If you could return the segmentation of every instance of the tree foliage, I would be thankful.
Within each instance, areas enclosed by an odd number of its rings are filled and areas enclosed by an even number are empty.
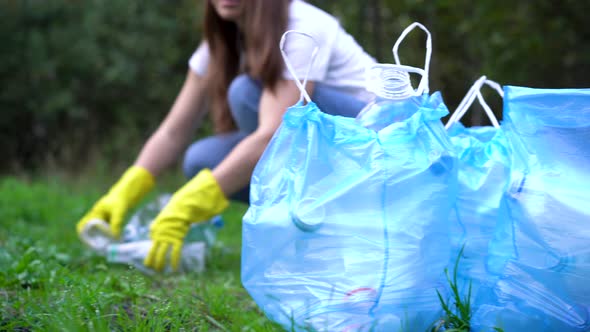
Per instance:
[[[135,154],[129,147],[130,140],[143,140],[156,126],[172,103],[187,69],[187,60],[198,43],[200,34],[199,13],[200,7],[190,0],[156,0],[147,2],[138,0],[88,0],[84,1],[62,0],[22,0],[0,2],[0,37],[7,52],[0,52],[0,79],[2,87],[0,94],[0,105],[2,112],[0,119],[0,139],[3,143],[4,167],[16,164],[28,167],[37,166],[52,158],[72,164],[78,164],[85,160],[94,147],[102,145],[106,147],[103,151],[116,158],[116,152]]]
[[[315,0],[314,3],[339,16],[342,22],[364,47],[381,62],[394,63],[391,49],[402,30],[414,21],[422,22],[432,32],[433,50],[430,77],[430,89],[441,91],[450,110],[455,108],[474,81],[481,75],[485,75],[501,84],[546,88],[590,87],[587,78],[590,74],[590,45],[586,41],[590,36],[590,26],[584,23],[586,13],[590,11],[590,2],[570,0],[562,1],[540,0],[536,1],[450,0],[427,1],[421,0],[377,0],[339,1]],[[423,67],[425,38],[422,32],[409,34],[400,48],[401,63]],[[482,112],[476,111],[465,116],[466,123],[472,125],[486,123],[481,117]],[[489,99],[497,114],[501,116],[501,100],[488,91],[482,91]]]

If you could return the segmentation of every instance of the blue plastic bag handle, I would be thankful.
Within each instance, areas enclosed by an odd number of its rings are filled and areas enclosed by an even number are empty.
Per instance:
[[[429,69],[432,50],[432,41],[430,32],[422,24],[415,22],[407,27],[401,34],[393,46],[392,50],[395,60],[395,64],[376,64],[366,69],[366,89],[381,97],[391,99],[403,99],[424,94],[429,92]],[[399,46],[406,36],[416,27],[418,27],[426,32],[427,36],[426,45],[426,51],[424,69],[400,64],[398,52]],[[412,89],[409,73],[416,73],[421,75],[421,80],[416,90]]]
[[[485,101],[481,93],[481,89],[485,83],[486,84],[495,90],[503,98],[504,94],[501,85],[489,79],[484,75],[477,80],[475,82],[464,97],[455,111],[447,122],[445,126],[446,129],[450,128],[454,123],[459,122],[472,105],[476,97],[493,125],[496,129],[500,127],[499,123],[493,112],[489,106]]]
[[[395,43],[392,49],[396,65],[401,65],[399,58],[398,52],[399,46],[405,38],[414,28],[418,27],[424,31],[427,35],[426,46],[426,50],[424,66],[422,77],[417,90],[423,92],[419,94],[430,92],[428,83],[429,79],[429,71],[430,63],[432,52],[432,40],[430,31],[423,25],[418,22],[414,22],[405,29],[402,32]]]
[[[283,34],[281,38],[279,47],[280,47],[281,54],[289,72],[293,78],[297,86],[301,92],[299,102],[302,102],[304,98],[308,103],[311,102],[311,99],[305,88],[310,71],[313,64],[318,54],[319,48],[317,41],[309,34],[300,31],[292,30],[288,30]],[[306,71],[304,78],[303,83],[298,79],[296,74],[289,60],[287,55],[284,50],[284,45],[286,41],[287,37],[290,33],[300,34],[309,38],[312,40],[315,46],[310,57],[310,62]]]

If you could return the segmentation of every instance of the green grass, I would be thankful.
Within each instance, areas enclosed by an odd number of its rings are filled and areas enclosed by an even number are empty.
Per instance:
[[[247,208],[245,204],[233,203],[224,215],[225,225],[218,235],[218,242],[209,255],[204,273],[181,275],[148,277],[131,267],[108,264],[105,259],[89,250],[79,241],[75,231],[75,223],[107,188],[106,176],[98,176],[95,180],[65,181],[59,179],[34,181],[12,178],[0,178],[0,331],[282,331],[280,326],[268,321],[241,285],[240,278],[241,218]],[[443,317],[433,324],[432,331],[469,331],[471,314],[470,290],[462,299],[457,282],[457,271],[461,252],[455,263],[452,277],[445,270],[452,295],[447,301],[439,294]],[[171,192],[182,179],[164,179],[160,192]],[[145,201],[156,196],[155,191]]]
[[[460,265],[460,259],[463,255],[464,245],[458,254],[454,264],[452,278],[447,268],[445,268],[445,273],[451,294],[450,299],[445,299],[437,289],[437,295],[443,311],[443,316],[437,322],[433,323],[433,327],[431,328],[431,332],[471,332],[472,304],[472,282],[469,280],[466,293],[462,294],[460,290],[464,285],[459,285],[457,278],[458,269]],[[498,332],[505,332],[501,327],[492,327],[493,331]]]
[[[469,284],[467,293],[463,299],[461,296],[460,287],[457,281],[457,273],[460,259],[463,253],[464,247],[462,247],[458,254],[454,266],[452,279],[449,275],[448,269],[445,268],[445,273],[452,295],[452,300],[445,300],[439,291],[437,289],[437,295],[444,313],[444,316],[435,325],[432,330],[434,332],[440,331],[453,332],[469,332],[472,312],[471,309],[471,296],[472,286],[470,281]]]
[[[246,209],[245,205],[234,203],[224,215],[225,226],[219,234],[218,246],[213,248],[204,273],[161,277],[149,277],[132,268],[107,264],[104,258],[93,253],[81,244],[75,232],[75,223],[106,189],[101,182],[70,185],[59,180],[43,180],[31,181],[3,178],[0,182],[0,330],[21,331],[272,331],[281,331],[280,327],[266,319],[240,284],[241,217]]]

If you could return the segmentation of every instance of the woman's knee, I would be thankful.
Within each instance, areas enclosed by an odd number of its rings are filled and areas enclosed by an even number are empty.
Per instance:
[[[201,141],[198,141],[189,146],[185,153],[182,165],[182,169],[185,177],[189,179],[193,177],[201,170],[205,168],[213,169],[216,165],[207,153],[205,153],[203,145]]]
[[[262,89],[260,83],[249,76],[244,74],[238,76],[233,80],[228,88],[227,98],[232,115],[238,127],[241,131],[252,132],[256,129],[258,121],[258,106]]]
[[[351,95],[328,86],[319,83],[315,85],[314,92],[312,96],[312,99],[325,114],[338,115],[346,117],[356,117],[361,110],[367,105],[367,102],[359,99]]]
[[[241,132],[233,132],[230,133],[207,137],[197,141],[189,146],[185,153],[182,166],[184,175],[188,178],[192,178],[201,170],[205,168],[214,169],[245,136],[248,134]]]

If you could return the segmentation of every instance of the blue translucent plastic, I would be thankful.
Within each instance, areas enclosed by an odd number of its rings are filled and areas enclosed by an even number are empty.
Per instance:
[[[389,126],[393,123],[399,123],[410,117],[412,115],[419,109],[423,101],[424,96],[412,97],[394,100],[377,96],[374,101],[367,105],[359,114],[356,119],[358,123],[364,127],[377,131]]]
[[[458,283],[462,292],[462,297],[467,297],[470,283],[471,289],[472,308],[476,309],[481,304],[479,300],[479,290],[481,285],[488,281],[490,273],[487,265],[488,247],[493,236],[498,219],[503,214],[499,211],[505,207],[502,201],[509,177],[510,167],[510,150],[505,136],[502,130],[493,126],[465,128],[461,123],[457,122],[448,129],[449,135],[458,156],[458,194],[454,209],[450,216],[451,236],[451,242],[453,249],[452,260],[457,259],[459,252],[463,249],[458,266]]]
[[[537,89],[507,86],[504,90],[504,121],[502,125],[513,151],[511,175],[506,195],[506,215],[500,219],[494,239],[490,246],[490,265],[496,273],[497,281],[487,295],[486,304],[477,311],[473,319],[476,330],[485,330],[493,326],[502,327],[507,331],[590,331],[590,89]]]
[[[377,131],[360,125],[355,119],[329,115],[321,112],[313,103],[291,107],[257,165],[251,180],[250,208],[243,219],[242,283],[267,316],[289,330],[302,331],[396,331],[400,329],[411,331],[423,331],[441,316],[441,308],[435,290],[444,291],[446,284],[443,273],[449,259],[448,216],[456,194],[456,156],[439,118],[448,113],[439,93],[431,95],[416,97],[419,102],[415,110],[395,118],[394,122]]]

